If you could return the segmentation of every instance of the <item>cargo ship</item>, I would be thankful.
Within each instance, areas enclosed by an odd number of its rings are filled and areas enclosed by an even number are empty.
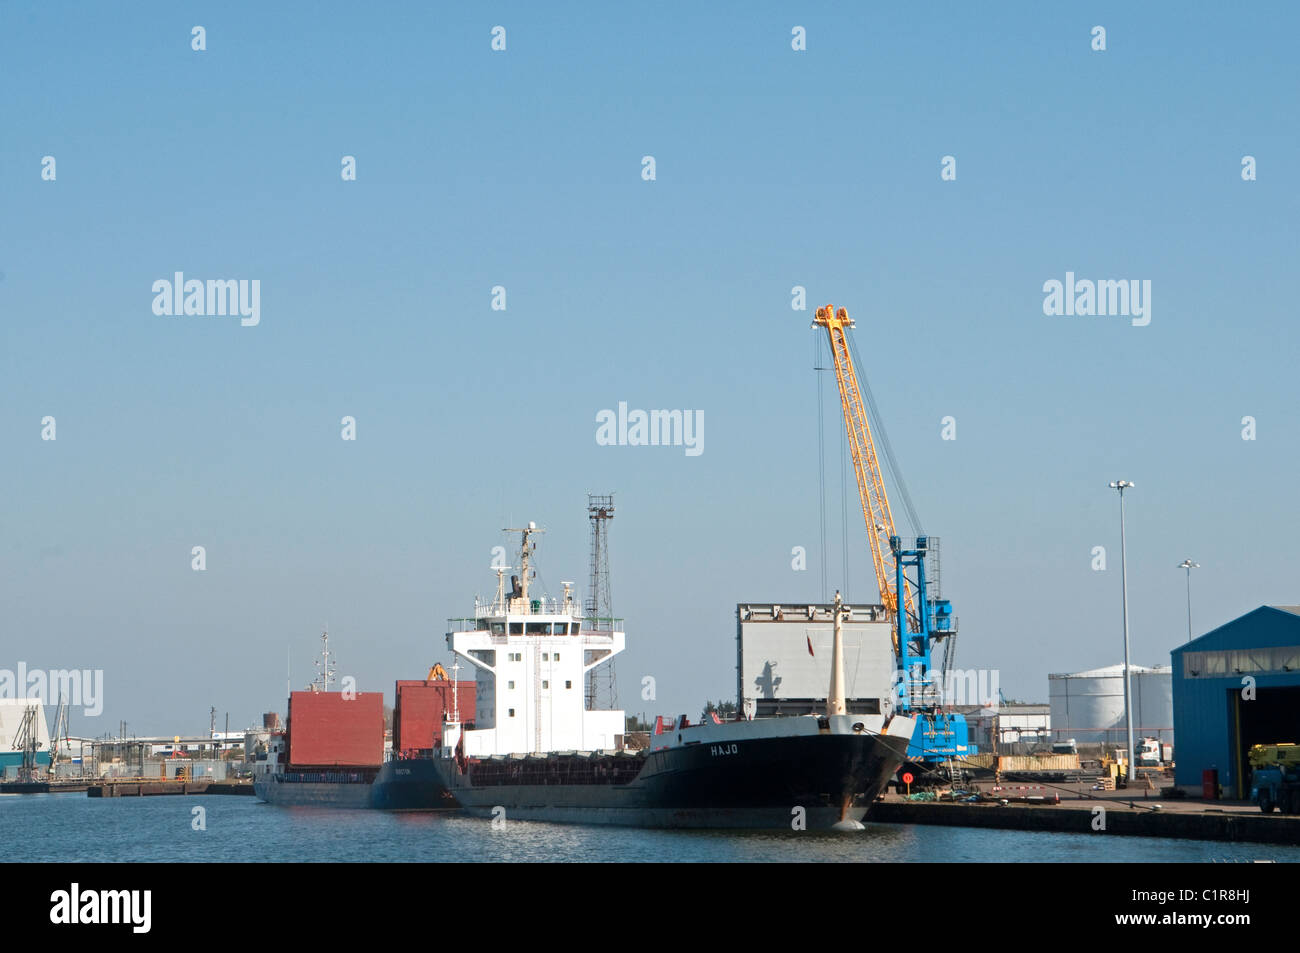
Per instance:
[[[328,639],[326,635],[320,683],[307,690],[290,693],[286,731],[273,736],[254,779],[254,792],[261,800],[274,805],[422,811],[456,809],[456,803],[443,784],[433,759],[441,743],[441,727],[447,720],[459,721],[461,707],[474,708],[474,683],[449,679],[440,665],[434,667],[426,680],[399,680],[396,684],[392,750],[385,755],[383,693],[330,691]]]
[[[626,645],[618,620],[584,619],[566,582],[561,600],[531,598],[529,588],[537,527],[532,523],[521,530],[520,575],[512,577],[508,593],[499,569],[496,598],[476,605],[474,618],[452,620],[445,640],[454,657],[473,667],[476,678],[474,727],[449,719],[444,725],[442,750],[432,760],[444,789],[466,813],[479,817],[647,827],[809,829],[856,827],[907,756],[914,720],[891,712],[849,714],[845,699],[842,627],[844,611],[836,593],[833,647],[825,712],[756,719],[738,713],[737,720],[723,721],[715,714],[695,725],[684,716],[657,719],[647,745],[633,749],[625,732],[625,712],[586,708],[581,686],[592,669],[609,663]]]

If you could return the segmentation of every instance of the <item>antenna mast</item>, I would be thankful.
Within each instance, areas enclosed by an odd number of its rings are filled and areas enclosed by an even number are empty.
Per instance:
[[[615,510],[612,495],[600,495],[588,494],[588,512],[591,525],[590,581],[585,606],[588,625],[594,630],[614,631],[615,625],[613,618],[608,549],[608,523],[613,519]],[[616,704],[617,688],[612,660],[588,672],[587,693],[587,709],[597,710],[601,701],[607,702],[611,710]]]
[[[312,683],[316,691],[328,692],[332,683],[335,679],[336,668],[331,658],[327,626],[321,635],[322,647],[321,658],[315,662],[319,677]]]
[[[520,574],[517,580],[518,588],[512,590],[509,607],[513,611],[530,612],[529,589],[531,578],[536,574],[531,565],[532,556],[537,544],[531,541],[531,536],[545,532],[545,530],[538,528],[535,522],[530,521],[525,528],[506,528],[502,532],[516,532],[521,534],[520,562]],[[517,581],[512,576],[512,582]]]

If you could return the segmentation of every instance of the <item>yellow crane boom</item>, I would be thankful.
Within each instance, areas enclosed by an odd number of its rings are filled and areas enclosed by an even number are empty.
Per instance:
[[[828,336],[852,460],[874,568],[882,601],[892,617],[899,611],[899,600],[888,564],[889,538],[896,535],[895,526],[846,334],[854,325],[845,308],[835,310],[831,304],[817,309],[812,328],[825,327]],[[903,608],[909,623],[917,619],[910,583],[904,577]]]

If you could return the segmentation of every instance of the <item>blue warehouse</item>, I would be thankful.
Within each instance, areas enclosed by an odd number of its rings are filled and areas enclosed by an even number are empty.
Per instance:
[[[1249,795],[1248,751],[1253,744],[1300,743],[1300,606],[1263,606],[1209,632],[1171,652],[1173,675],[1173,707],[1177,786],[1199,794],[1205,772],[1215,771],[1222,798],[1241,799]]]

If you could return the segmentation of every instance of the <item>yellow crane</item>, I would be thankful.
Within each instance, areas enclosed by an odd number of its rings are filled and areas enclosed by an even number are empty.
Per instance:
[[[946,766],[954,780],[959,771],[956,760],[978,752],[970,742],[970,727],[962,713],[943,708],[956,630],[950,601],[938,598],[936,579],[927,580],[927,564],[936,556],[935,541],[924,534],[895,460],[868,383],[858,378],[853,345],[848,333],[854,326],[845,309],[828,305],[817,310],[813,328],[824,328],[828,336],[867,536],[881,599],[891,616],[895,652],[902,677],[898,695],[899,709],[918,719],[907,758],[930,773]],[[877,452],[878,442],[904,514],[916,536],[914,545],[906,544],[897,532]],[[941,641],[945,648],[942,668],[933,670],[933,649]],[[873,438],[868,411],[876,422],[878,434]],[[915,570],[914,584],[905,571],[909,566]]]
[[[899,598],[888,561],[890,538],[896,535],[894,519],[890,506],[846,332],[856,326],[845,310],[828,305],[817,309],[812,328],[825,328],[828,336],[854,470],[881,600],[892,617],[899,611]],[[916,631],[918,618],[909,581],[904,576],[902,600],[909,630]]]

